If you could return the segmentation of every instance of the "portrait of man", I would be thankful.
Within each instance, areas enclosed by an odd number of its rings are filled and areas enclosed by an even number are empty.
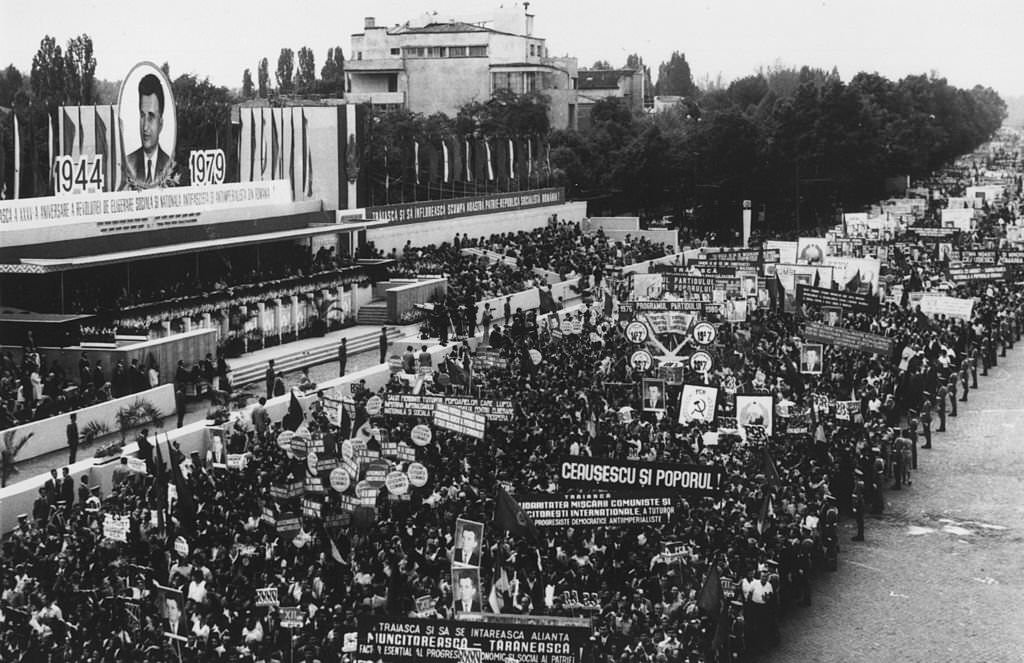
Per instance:
[[[456,522],[453,556],[453,563],[458,566],[479,567],[483,534],[483,524],[481,523],[460,518]]]
[[[471,569],[452,569],[452,579],[454,608],[455,614],[482,612],[480,593],[480,580],[479,569],[473,568]]]
[[[825,324],[831,327],[841,327],[843,322],[842,309],[837,307],[823,307],[822,311]]]
[[[123,167],[124,180],[119,187],[123,189],[145,189],[164,186],[174,167],[174,152],[176,137],[175,107],[170,85],[162,71],[150,63],[140,63],[131,70],[122,83],[118,107],[124,158]]]
[[[157,605],[160,614],[163,633],[186,638],[190,629],[190,625],[182,607],[184,603],[182,593],[174,588],[159,586],[156,593]]]
[[[649,379],[643,380],[643,411],[665,411],[665,384],[663,380]]]
[[[801,372],[805,374],[821,374],[822,370],[822,351],[823,349],[821,344],[812,344],[808,343],[801,347],[800,356],[800,362]]]

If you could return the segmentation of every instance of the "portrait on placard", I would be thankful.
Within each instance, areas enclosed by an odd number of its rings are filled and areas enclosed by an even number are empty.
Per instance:
[[[460,518],[456,522],[454,536],[452,559],[454,565],[462,567],[479,567],[483,540],[483,523]]]
[[[738,274],[739,280],[739,289],[741,297],[756,297],[758,286],[757,277],[754,272],[744,272]]]
[[[736,414],[737,422],[740,427],[749,426],[764,426],[767,435],[771,435],[773,430],[773,416],[772,397],[768,395],[736,395]]]
[[[123,177],[123,189],[147,189],[173,185],[174,159],[177,133],[176,111],[171,84],[164,72],[152,62],[142,62],[134,66],[121,83],[117,110],[120,129]]]
[[[685,384],[683,388],[680,402],[679,423],[684,424],[695,421],[710,423],[714,420],[718,393],[718,388],[709,386]]]
[[[823,320],[828,327],[843,327],[843,310],[838,307],[821,307]]]
[[[155,608],[160,617],[161,630],[164,634],[180,638],[186,638],[191,630],[191,623],[186,614],[184,608],[185,604],[182,592],[174,588],[157,585],[156,590],[153,594],[155,601]]]
[[[642,382],[643,402],[643,411],[664,411],[666,408],[665,393],[665,381],[660,379],[645,378]]]
[[[801,373],[817,375],[821,374],[823,362],[823,348],[822,344],[812,343],[805,343],[800,349],[800,365]]]
[[[452,568],[452,586],[453,606],[455,614],[472,613],[478,613],[482,612],[480,580],[480,568]]]

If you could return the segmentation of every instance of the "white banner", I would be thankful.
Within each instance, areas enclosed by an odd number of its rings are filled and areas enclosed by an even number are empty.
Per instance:
[[[922,313],[929,316],[942,315],[951,318],[970,320],[975,300],[971,299],[965,299],[929,293],[924,293],[921,298],[919,304]]]

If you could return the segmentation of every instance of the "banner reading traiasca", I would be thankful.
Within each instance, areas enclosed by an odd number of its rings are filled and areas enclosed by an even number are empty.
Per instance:
[[[481,649],[483,661],[503,661],[512,657],[519,663],[579,663],[582,657],[582,648],[591,631],[584,626],[568,626],[539,623],[521,624],[506,624],[490,622],[448,621],[429,621],[410,619],[391,619],[379,620],[369,618],[360,620],[357,652],[353,663],[449,663],[460,660],[460,650]]]

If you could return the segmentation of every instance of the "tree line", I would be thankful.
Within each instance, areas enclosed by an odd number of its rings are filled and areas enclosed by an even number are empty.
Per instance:
[[[279,95],[291,95],[333,97],[343,97],[345,90],[345,80],[344,75],[345,61],[342,48],[338,46],[327,49],[325,61],[317,77],[315,55],[309,47],[304,46],[296,52],[289,48],[282,48],[279,54],[275,71],[276,88],[270,84],[270,63],[265,57],[260,60],[257,67],[257,77],[254,81],[251,69],[245,69],[242,78],[241,95],[243,99],[269,99]]]

